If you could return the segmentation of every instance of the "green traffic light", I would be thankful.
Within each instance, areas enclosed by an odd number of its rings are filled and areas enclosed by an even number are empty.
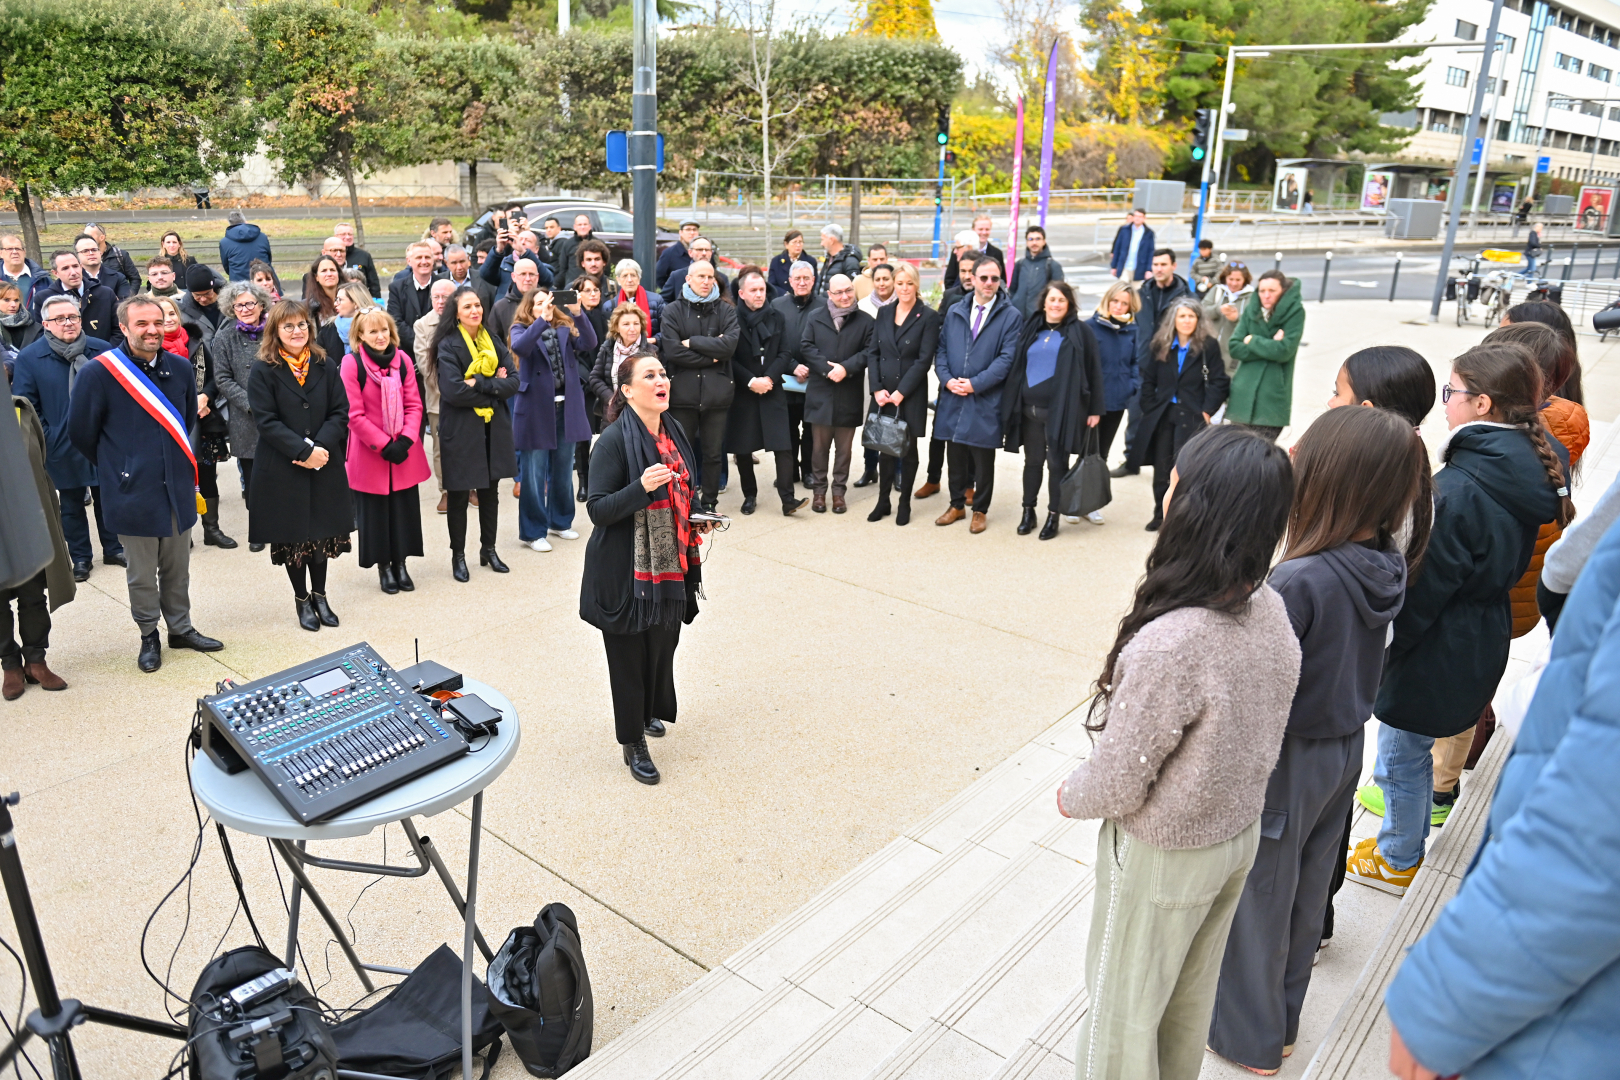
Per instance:
[[[1200,161],[1204,159],[1206,155],[1205,147],[1199,146],[1192,148],[1191,155],[1192,160],[1196,161]]]
[[[944,145],[948,143],[949,135],[945,132],[942,131],[937,133],[937,141],[939,145]]]

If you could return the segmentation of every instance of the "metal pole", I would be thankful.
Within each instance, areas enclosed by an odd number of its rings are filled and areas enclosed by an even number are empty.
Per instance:
[[[1620,253],[1617,254],[1614,276],[1618,279],[1620,279]]]
[[[1390,288],[1389,301],[1394,302],[1396,295],[1396,291],[1402,260],[1402,252],[1397,252],[1395,259],[1395,264]]]
[[[938,161],[938,177],[936,185],[936,196],[932,240],[931,259],[937,261],[940,255],[942,218],[943,214],[943,191],[945,171],[945,149],[943,145],[939,148]]]
[[[1572,254],[1565,258],[1563,266],[1563,272],[1561,276],[1561,280],[1568,281],[1570,277],[1574,253],[1578,251],[1578,247],[1572,247]]]
[[[1224,134],[1231,97],[1234,74],[1233,70],[1236,51],[1236,46],[1228,46],[1223,86],[1223,94],[1215,126],[1215,144],[1213,166],[1209,164],[1210,159],[1206,156],[1206,166],[1202,179],[1207,184],[1212,173],[1217,177],[1212,197],[1217,199],[1220,188],[1219,169],[1224,157]],[[1197,236],[1194,238],[1194,250],[1196,251]]]
[[[1283,251],[1275,251],[1273,270],[1280,270],[1280,265],[1283,255]]]
[[[656,39],[658,20],[655,0],[634,0],[633,21],[633,66],[632,121],[627,148],[632,181],[633,253],[645,276],[656,262],[657,158]],[[560,10],[565,10],[571,0],[560,0]],[[694,176],[694,202],[696,193],[696,180]]]
[[[1594,255],[1591,272],[1589,280],[1596,280],[1599,262],[1601,261],[1603,249],[1601,245],[1599,245]]]
[[[1505,54],[1499,44],[1492,51],[1492,61],[1495,53],[1502,52],[1504,56],[1501,75],[1496,76],[1495,91],[1492,96],[1491,112],[1482,137],[1480,170],[1476,179],[1471,209],[1471,215],[1477,216],[1479,209],[1492,140],[1497,120],[1497,114],[1502,94],[1502,85],[1507,66]],[[1488,61],[1486,67],[1488,72],[1490,66]]]
[[[1324,265],[1319,294],[1319,303],[1325,302],[1325,296],[1328,284],[1332,257],[1332,252],[1329,250],[1325,252]]]
[[[1473,107],[1464,128],[1450,199],[1450,211],[1442,254],[1433,292],[1429,322],[1437,323],[1465,197],[1473,143],[1483,109],[1486,80],[1494,55],[1504,0],[1493,0],[1491,17],[1485,38],[1480,73],[1475,88]]]

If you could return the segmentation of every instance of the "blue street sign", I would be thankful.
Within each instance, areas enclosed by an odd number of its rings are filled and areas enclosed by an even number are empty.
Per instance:
[[[628,133],[624,130],[609,130],[606,135],[606,152],[607,170],[622,173],[629,173],[628,152]],[[656,163],[656,171],[663,172],[665,164],[664,135],[660,132],[657,136]]]
[[[1539,156],[1537,160],[1535,172],[1539,174],[1545,174],[1550,173],[1550,156]]]
[[[1476,137],[1473,146],[1471,157],[1471,165],[1480,165],[1483,152],[1483,137]]]

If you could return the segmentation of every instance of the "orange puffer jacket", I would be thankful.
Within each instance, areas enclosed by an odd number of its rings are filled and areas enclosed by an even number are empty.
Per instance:
[[[1533,555],[1527,571],[1511,591],[1512,633],[1514,638],[1523,636],[1536,626],[1541,617],[1536,601],[1536,587],[1546,551],[1563,531],[1556,523],[1550,522],[1543,525],[1539,531]],[[1572,470],[1590,442],[1589,416],[1579,403],[1553,396],[1541,414],[1549,430],[1567,449]]]

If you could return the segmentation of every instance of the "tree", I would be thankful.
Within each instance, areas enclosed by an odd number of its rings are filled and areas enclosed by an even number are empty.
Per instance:
[[[1156,124],[1161,117],[1164,99],[1164,82],[1175,58],[1164,40],[1164,25],[1145,18],[1118,0],[1086,0],[1081,11],[1081,26],[1089,33],[1093,67],[1082,77],[1089,96],[1089,110],[1095,118],[1130,125]]]
[[[1058,98],[1066,111],[1077,108],[1082,85],[1080,59],[1068,34],[1069,10],[1065,0],[997,0],[1006,29],[1003,43],[992,50],[992,59],[1009,74],[1031,112],[1038,131],[1050,48],[1058,40]]]
[[[477,181],[479,160],[500,160],[517,132],[519,119],[528,113],[533,95],[528,91],[529,53],[517,44],[482,37],[474,40],[436,40],[412,39],[397,46],[408,57],[407,68],[412,74],[405,114],[411,117],[416,145],[413,156],[417,161],[451,160],[468,163],[470,212],[476,217],[482,210]]]
[[[408,97],[409,45],[392,39],[379,39],[369,21],[358,12],[309,0],[264,0],[247,8],[247,24],[256,48],[257,67],[251,84],[267,144],[285,182],[293,183],[312,174],[337,175],[347,187],[359,244],[366,242],[355,180],[355,175],[410,161],[413,137],[411,117],[397,114],[397,104]]]
[[[31,195],[180,185],[206,180],[213,172],[237,168],[254,141],[252,115],[237,100],[246,54],[241,28],[227,12],[176,3],[154,3],[147,0],[0,0],[0,116],[0,187],[16,204],[30,257],[41,258]]]
[[[937,42],[939,37],[931,0],[865,0],[858,8],[854,26],[858,32],[880,37],[924,40]]]

